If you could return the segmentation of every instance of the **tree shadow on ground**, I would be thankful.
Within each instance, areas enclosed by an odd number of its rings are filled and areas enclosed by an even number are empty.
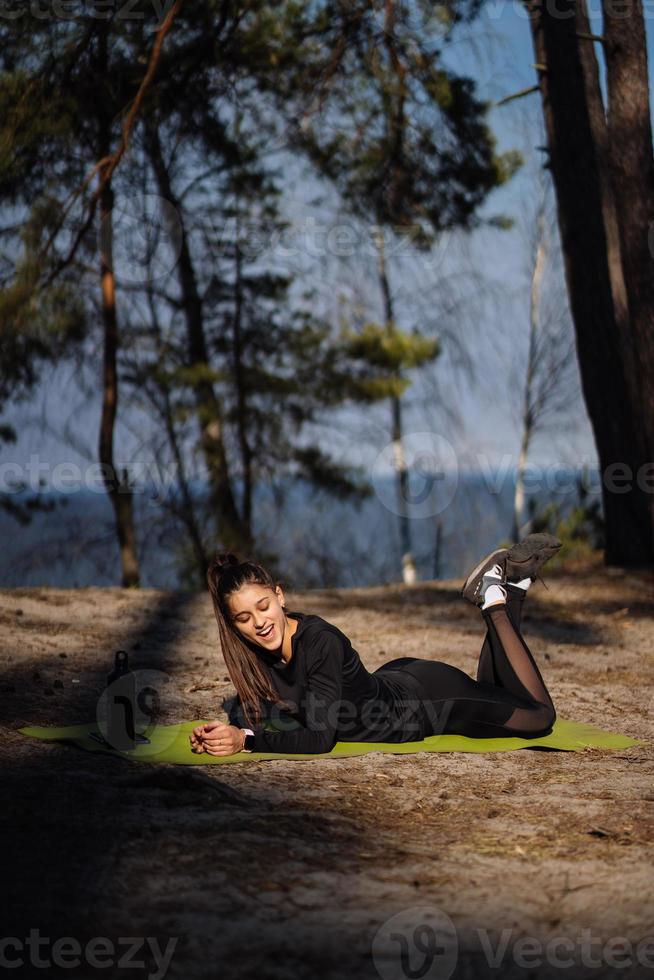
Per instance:
[[[12,975],[32,977],[37,968],[25,943],[34,930],[51,941],[34,955],[50,962],[47,975],[86,980],[95,971],[84,958],[78,967],[58,964],[51,958],[56,938],[71,937],[83,947],[98,936],[113,942],[117,959],[127,951],[117,945],[120,937],[154,937],[164,951],[171,936],[177,937],[174,977],[205,977],[205,964],[197,952],[205,937],[227,929],[235,914],[245,921],[259,898],[246,882],[277,881],[282,895],[286,865],[297,855],[315,848],[317,865],[347,864],[348,853],[361,847],[364,830],[346,818],[331,821],[320,806],[295,815],[269,797],[265,778],[256,799],[220,780],[216,767],[151,766],[102,753],[89,753],[73,745],[27,739],[15,729],[26,724],[71,724],[93,720],[112,657],[88,673],[81,689],[48,687],[47,674],[61,668],[59,655],[35,652],[22,662],[18,646],[2,676],[0,769],[5,804],[0,815],[0,831],[5,842],[2,899],[3,936],[15,937],[21,945],[6,950],[7,959],[22,962]],[[181,614],[197,594],[163,593],[126,642],[123,628],[119,644],[133,654],[133,667],[174,675],[178,665],[177,648],[186,627]],[[145,942],[135,958],[143,967],[130,966],[130,977],[155,976],[156,962]],[[124,977],[125,971],[105,953],[104,977]],[[117,641],[109,629],[103,646],[112,651]],[[252,846],[254,836],[267,844],[263,850]]]

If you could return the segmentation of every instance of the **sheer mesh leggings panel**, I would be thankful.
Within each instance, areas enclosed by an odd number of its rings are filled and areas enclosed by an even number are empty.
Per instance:
[[[551,728],[556,718],[556,712],[550,695],[537,665],[523,637],[514,624],[507,606],[499,604],[482,612],[488,631],[487,636],[491,652],[493,670],[497,685],[514,694],[532,700],[534,707],[526,708],[517,707],[505,723],[507,728],[526,732],[539,731]]]
[[[398,658],[382,666],[379,670],[392,669],[411,674],[419,683],[428,712],[430,729],[427,734],[458,734],[475,737],[515,736],[533,738],[549,733],[556,718],[555,709],[539,670],[520,632],[520,621],[524,591],[507,588],[508,602],[482,612],[487,628],[476,681],[459,668],[443,662],[411,657]]]
[[[488,629],[480,653],[477,670],[477,680],[496,685],[500,683],[495,671],[490,637]],[[506,610],[515,629],[520,633],[521,627],[521,620],[523,605],[526,595],[526,591],[508,583],[506,587],[507,595]]]

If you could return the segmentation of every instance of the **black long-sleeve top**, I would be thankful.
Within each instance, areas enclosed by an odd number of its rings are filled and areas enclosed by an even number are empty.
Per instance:
[[[416,680],[400,670],[384,669],[384,664],[373,673],[368,672],[350,641],[338,628],[315,614],[286,613],[300,622],[291,639],[292,657],[286,664],[280,654],[261,650],[256,653],[281,699],[290,703],[288,711],[270,704],[261,704],[264,723],[273,719],[277,730],[269,730],[262,725],[249,726],[238,698],[233,699],[228,709],[229,723],[241,727],[251,727],[255,736],[250,741],[253,751],[310,754],[329,752],[337,741],[375,741],[398,742],[421,740],[427,729]]]

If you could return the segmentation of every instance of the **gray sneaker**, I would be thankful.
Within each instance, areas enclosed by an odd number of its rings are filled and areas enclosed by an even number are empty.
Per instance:
[[[474,605],[481,606],[484,601],[484,594],[486,589],[491,582],[505,582],[505,563],[508,552],[504,547],[493,551],[480,561],[478,565],[470,572],[462,588],[462,597]],[[499,565],[502,572],[501,579],[490,578],[488,574],[495,565]]]
[[[539,574],[541,566],[557,553],[562,546],[562,542],[554,536],[545,532],[539,532],[528,535],[523,541],[511,546],[507,551],[505,567],[506,582],[517,582],[527,578],[535,580]]]

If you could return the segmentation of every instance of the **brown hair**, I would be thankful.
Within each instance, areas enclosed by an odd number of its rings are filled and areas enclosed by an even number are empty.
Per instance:
[[[268,701],[285,707],[286,703],[281,700],[263,668],[257,655],[255,647],[241,635],[233,624],[227,600],[229,596],[246,584],[258,584],[268,587],[274,592],[278,584],[264,567],[249,559],[241,560],[230,551],[216,554],[207,571],[207,579],[216,618],[223,655],[228,672],[235,687],[249,725],[258,724],[262,719],[261,701]]]

